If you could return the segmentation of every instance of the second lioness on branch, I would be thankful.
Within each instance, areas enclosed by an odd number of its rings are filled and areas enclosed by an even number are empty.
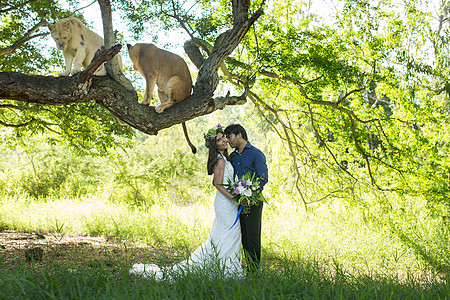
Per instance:
[[[127,44],[129,56],[133,64],[134,69],[142,74],[146,81],[146,89],[142,103],[150,105],[153,95],[155,84],[158,86],[158,93],[160,104],[154,108],[157,113],[161,113],[166,109],[177,103],[181,102],[190,96],[192,88],[192,78],[188,67],[185,61],[178,55],[168,51],[159,48],[152,44],[139,43],[134,45]],[[183,129],[186,140],[195,155],[196,149],[189,139],[185,122],[182,122]]]

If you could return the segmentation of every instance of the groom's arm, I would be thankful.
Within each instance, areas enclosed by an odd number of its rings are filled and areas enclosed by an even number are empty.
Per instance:
[[[260,191],[262,191],[264,187],[264,186],[268,181],[268,168],[266,162],[266,158],[264,154],[258,148],[257,154],[255,157],[255,161],[256,175],[259,179],[260,185]]]

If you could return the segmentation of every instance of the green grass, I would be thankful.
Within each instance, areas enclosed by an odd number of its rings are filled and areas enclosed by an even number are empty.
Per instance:
[[[88,261],[85,265],[74,269],[70,263],[54,263],[41,267],[30,268],[30,263],[22,262],[8,273],[2,272],[0,279],[0,298],[5,299],[447,299],[449,290],[448,285],[436,281],[424,282],[411,277],[400,283],[397,277],[384,276],[350,275],[338,268],[329,273],[323,269],[318,261],[294,261],[286,259],[280,259],[276,268],[266,265],[260,275],[253,275],[240,279],[224,279],[196,273],[177,278],[172,282],[156,282],[152,279],[145,279],[127,275],[129,263],[111,256],[104,262]],[[105,265],[114,265],[106,268]]]
[[[336,202],[332,205],[318,205],[305,212],[300,205],[275,198],[264,208],[263,231],[263,254],[261,275],[239,279],[224,279],[195,274],[181,277],[171,283],[165,282],[157,283],[152,280],[128,275],[128,269],[134,262],[171,264],[184,258],[207,237],[214,215],[212,203],[213,194],[206,193],[197,201],[186,205],[166,200],[164,206],[157,204],[132,206],[98,198],[32,200],[24,197],[20,198],[4,197],[0,202],[0,229],[27,232],[52,232],[60,236],[78,234],[96,236],[101,235],[115,240],[119,246],[96,249],[86,249],[81,246],[66,249],[64,254],[49,244],[46,253],[55,253],[40,262],[26,261],[21,251],[15,258],[7,257],[8,252],[0,251],[0,299],[250,299],[448,299],[450,292],[448,270],[438,270],[419,257],[415,251],[405,246],[397,236],[393,235],[388,226],[384,228],[368,222],[360,211]],[[153,245],[151,249],[138,247],[139,244]],[[170,200],[169,194],[161,192],[160,196]],[[423,223],[432,226],[437,225],[425,219]],[[425,230],[431,229],[423,225]]]
[[[0,229],[5,229],[26,232],[51,232],[77,233],[95,236],[102,235],[121,240],[129,240],[143,243],[179,245],[187,243],[191,244],[198,243],[208,234],[214,215],[212,206],[194,204],[187,206],[179,206],[173,203],[166,203],[164,207],[156,203],[150,207],[143,207],[139,208],[95,198],[85,199],[76,199],[50,200],[46,201],[6,198],[0,203]]]

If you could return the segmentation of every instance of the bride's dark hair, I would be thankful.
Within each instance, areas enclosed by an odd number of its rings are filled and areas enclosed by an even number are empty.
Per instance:
[[[208,156],[207,167],[208,175],[212,175],[214,171],[214,168],[218,160],[218,154],[220,154],[217,149],[216,146],[216,142],[217,134],[220,133],[224,134],[224,133],[222,128],[217,128],[216,131],[216,136],[213,137],[209,135],[205,135],[205,139],[206,145],[209,150]],[[225,148],[224,155],[228,161],[229,158],[228,153],[229,152]]]

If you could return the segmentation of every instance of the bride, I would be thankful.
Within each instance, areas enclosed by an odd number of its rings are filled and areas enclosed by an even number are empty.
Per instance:
[[[170,279],[170,272],[193,270],[207,268],[216,268],[222,272],[226,277],[243,275],[243,271],[241,265],[241,232],[239,220],[237,217],[238,209],[238,205],[236,201],[232,200],[232,195],[222,184],[227,184],[229,179],[233,179],[234,171],[232,166],[228,159],[227,145],[227,140],[223,132],[222,126],[219,123],[205,134],[205,143],[209,151],[207,166],[208,175],[214,174],[213,183],[217,190],[214,203],[215,217],[210,233],[206,241],[193,252],[188,259],[181,262],[166,270],[162,269],[154,264],[134,264],[128,273],[148,277],[153,277],[157,280]]]

